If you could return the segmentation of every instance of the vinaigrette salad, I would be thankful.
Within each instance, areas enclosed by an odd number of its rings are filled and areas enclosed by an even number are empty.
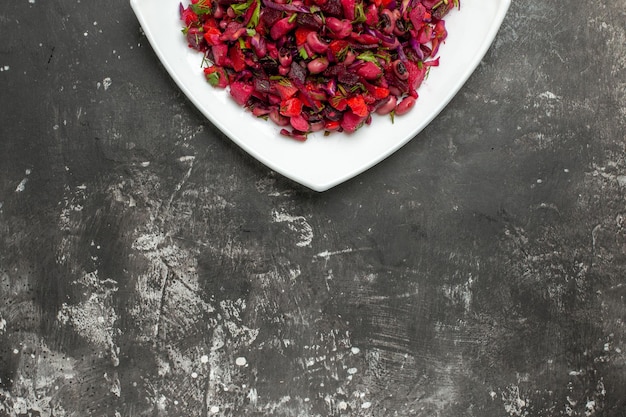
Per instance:
[[[437,52],[447,35],[444,18],[452,9],[460,7],[460,0],[193,0],[185,7],[181,2],[179,10],[184,26],[183,32],[190,47],[204,54],[204,74],[208,82],[216,88],[227,88],[235,102],[251,111],[253,115],[269,119],[281,127],[281,134],[300,140],[306,140],[308,133],[317,131],[350,133],[371,122],[373,113],[394,117],[406,114],[415,106],[419,88],[430,68],[440,65]]]

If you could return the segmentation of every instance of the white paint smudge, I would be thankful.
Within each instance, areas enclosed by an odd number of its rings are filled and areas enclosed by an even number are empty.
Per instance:
[[[287,213],[274,210],[272,213],[273,220],[278,223],[287,223],[290,230],[294,232],[298,233],[298,242],[296,242],[296,246],[301,247],[311,246],[312,240],[314,236],[312,228],[304,216],[294,216]]]
[[[64,200],[59,204],[63,204],[60,211],[58,225],[61,231],[69,231],[76,227],[80,227],[80,221],[72,221],[73,213],[78,213],[82,211],[84,207],[84,203],[86,200],[86,186],[82,185],[83,186],[77,186],[73,192],[69,186],[65,186],[64,195]],[[58,259],[65,259],[65,254],[64,250],[66,246],[61,244],[58,251]],[[69,245],[69,240],[65,242]]]
[[[10,417],[37,415],[42,417],[63,416],[69,416],[55,398],[55,394],[52,390],[57,390],[59,380],[63,378],[64,374],[73,372],[75,361],[59,352],[52,351],[40,340],[30,339],[28,342],[24,341],[23,348],[35,352],[28,355],[24,354],[21,358],[15,360],[15,373],[12,377],[9,391],[0,387],[0,415]]]
[[[332,256],[354,252],[354,249],[350,248],[345,249],[336,251],[329,251],[327,250],[314,255],[314,257],[319,258],[323,258],[327,260]]]
[[[0,67],[0,72],[5,71],[7,71],[11,68],[7,65]]]
[[[6,320],[4,318],[0,317],[0,335],[4,334],[6,332],[7,324]]]
[[[549,91],[542,92],[544,93],[539,94],[539,98],[547,99],[552,100],[560,100],[561,98],[561,97],[556,95],[553,93]]]
[[[104,374],[104,378],[110,385],[110,392],[114,394],[115,396],[120,397],[121,397],[121,384],[118,376],[116,372],[111,378],[107,373]]]
[[[332,251],[327,250],[317,253],[313,258],[321,258],[327,261],[334,256],[348,254],[355,252],[366,251],[373,250],[369,247],[363,247],[361,248],[348,248],[340,250]]]
[[[452,285],[446,285],[442,287],[445,295],[449,300],[455,304],[463,306],[466,312],[470,312],[473,298],[473,292],[472,288],[475,281],[475,279],[470,272],[468,279],[466,282],[460,284]]]
[[[105,91],[109,89],[112,84],[112,81],[110,77],[103,78],[102,85]]]
[[[525,409],[528,403],[528,400],[521,399],[519,387],[515,385],[510,385],[502,394],[502,400],[504,404],[504,408],[507,413],[511,416],[522,416],[526,414]]]
[[[26,177],[23,179],[21,181],[17,186],[15,190],[15,192],[19,193],[24,191],[25,189],[26,184],[28,181],[28,177],[31,173],[32,172],[30,169],[26,169],[25,172]]]
[[[140,236],[135,240],[131,246],[133,249],[138,250],[144,252],[152,252],[156,251],[158,247],[165,239],[165,235],[158,233],[149,233]],[[157,260],[159,259],[158,254],[154,253],[148,253],[147,256],[152,259]]]
[[[231,389],[236,371],[242,360],[234,361],[223,347],[228,345],[230,349],[242,349],[253,343],[259,332],[244,325],[245,301],[241,299],[233,300],[223,300],[217,304],[209,298],[204,298],[198,276],[197,253],[176,245],[174,241],[153,224],[148,224],[143,232],[139,232],[131,247],[144,256],[149,263],[144,273],[138,275],[135,292],[138,296],[138,302],[130,311],[140,329],[137,337],[139,341],[167,340],[170,344],[164,357],[160,358],[159,374],[170,374],[178,377],[185,376],[192,381],[201,378],[207,382],[206,391],[194,391],[191,395],[199,404],[210,397],[210,414],[214,416],[230,405],[222,393]],[[208,351],[203,348],[179,351],[176,347],[175,335],[199,331],[201,327],[210,329],[212,338],[208,343]],[[193,157],[184,157],[178,161],[193,165]],[[177,329],[173,334],[170,330],[174,322]],[[159,399],[156,392],[153,400]]]
[[[118,333],[114,325],[118,318],[113,306],[113,296],[118,290],[117,283],[109,279],[101,281],[98,276],[96,271],[86,274],[72,284],[84,287],[89,297],[76,305],[63,304],[57,315],[57,320],[63,324],[70,324],[80,335],[88,340],[94,345],[108,351],[115,367],[119,364],[119,350],[114,341]]]
[[[616,181],[620,187],[626,187],[626,175],[618,175],[611,173],[618,164],[610,160],[607,164],[607,167],[603,167],[596,164],[593,164],[594,171],[586,173],[589,175],[596,177],[600,177],[609,181]]]
[[[251,388],[247,396],[247,397],[250,401],[250,404],[254,407],[256,407],[258,400],[258,394],[256,389],[255,388]]]
[[[159,410],[163,411],[166,409],[167,403],[167,398],[163,395],[159,395],[161,396],[157,399],[156,400],[156,405]]]
[[[247,363],[247,361],[245,357],[238,357],[237,359],[236,357],[235,363],[236,365],[242,367],[240,366],[245,366]]]

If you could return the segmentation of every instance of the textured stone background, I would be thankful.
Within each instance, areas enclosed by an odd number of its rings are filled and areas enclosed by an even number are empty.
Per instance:
[[[515,0],[491,50],[458,96],[422,134],[386,161],[347,183],[319,195],[274,174],[241,151],[201,116],[170,80],[145,39],[127,1],[13,0],[0,3],[0,416],[8,416],[514,416],[626,416],[626,0],[568,1]]]

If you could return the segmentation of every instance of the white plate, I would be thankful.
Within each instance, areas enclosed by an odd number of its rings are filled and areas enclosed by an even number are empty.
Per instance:
[[[225,90],[215,89],[208,84],[202,74],[202,54],[188,48],[181,32],[182,25],[179,19],[179,0],[129,0],[145,33],[161,62],[184,93],[212,123],[248,153],[272,169],[293,180],[316,191],[324,191],[355,176],[376,164],[397,150],[418,134],[450,101],[476,68],[490,46],[505,16],[511,0],[461,0],[461,8],[453,10],[445,19],[449,37],[439,50],[440,66],[432,68],[427,79],[418,90],[419,98],[415,107],[406,115],[396,118],[393,124],[388,116],[375,116],[371,125],[363,127],[354,134],[334,133],[326,138],[321,134],[311,134],[306,142],[299,142],[279,134],[280,129],[271,122],[256,118],[235,103]]]

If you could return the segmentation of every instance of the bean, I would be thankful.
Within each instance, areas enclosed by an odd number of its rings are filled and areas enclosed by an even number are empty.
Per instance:
[[[384,115],[389,114],[392,110],[396,109],[397,99],[394,95],[390,95],[387,99],[387,101],[379,107],[376,111],[376,113],[380,115]]]
[[[407,97],[403,99],[400,103],[398,103],[395,109],[395,114],[398,115],[402,115],[408,113],[414,106],[416,102],[416,101],[415,97],[411,96],[407,96]]]
[[[323,57],[319,57],[311,61],[307,64],[308,71],[312,74],[318,74],[322,72],[328,68],[329,64],[329,62],[327,58]]]
[[[321,40],[319,36],[316,32],[310,32],[307,36],[306,41],[307,39],[307,43],[311,49],[313,51],[317,53],[325,53],[328,48],[328,44]]]
[[[408,71],[404,63],[400,60],[397,60],[392,63],[392,65],[394,73],[398,79],[403,80],[403,81],[408,79],[409,75]]]

